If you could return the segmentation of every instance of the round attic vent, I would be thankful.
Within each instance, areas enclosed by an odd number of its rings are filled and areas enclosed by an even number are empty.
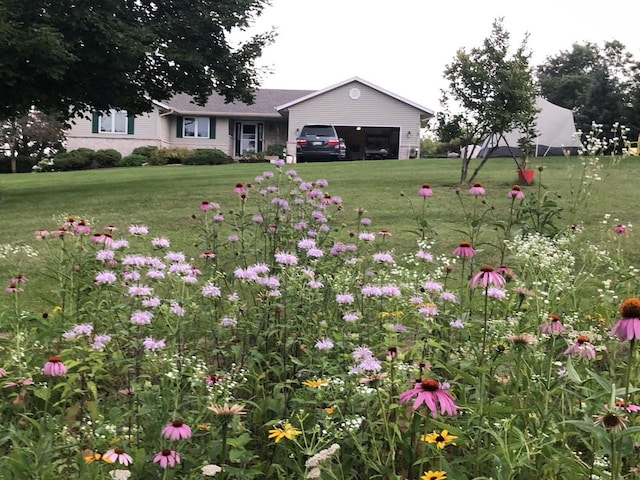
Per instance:
[[[361,93],[359,89],[354,87],[349,90],[349,95],[351,99],[355,100],[359,98],[361,94]]]

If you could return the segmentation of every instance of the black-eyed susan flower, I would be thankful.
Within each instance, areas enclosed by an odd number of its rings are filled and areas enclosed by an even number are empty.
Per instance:
[[[296,436],[302,434],[302,432],[294,427],[289,423],[285,423],[282,428],[276,428],[269,430],[268,439],[274,439],[275,443],[277,443],[284,438],[291,440]]]
[[[324,379],[315,379],[311,380],[306,380],[301,383],[304,385],[313,388],[319,388],[323,386],[328,384],[328,381]]]
[[[426,472],[420,477],[420,480],[446,480],[446,472],[444,471],[432,471],[430,470]]]
[[[428,443],[435,443],[438,449],[444,449],[445,446],[450,443],[454,444],[453,442],[457,437],[449,434],[449,432],[445,429],[439,433],[435,432],[421,436],[421,440]]]

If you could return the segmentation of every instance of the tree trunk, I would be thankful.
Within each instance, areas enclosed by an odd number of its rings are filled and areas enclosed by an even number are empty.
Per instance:
[[[460,185],[464,184],[466,182],[466,178],[468,173],[468,169],[471,158],[467,158],[467,156],[466,155],[461,158],[461,170],[460,181]]]

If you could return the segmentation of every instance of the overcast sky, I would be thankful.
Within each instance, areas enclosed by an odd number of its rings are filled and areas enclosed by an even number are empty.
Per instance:
[[[615,2],[595,2],[568,0],[539,0],[528,2],[516,0],[462,0],[272,0],[254,26],[255,31],[263,31],[275,26],[278,35],[274,43],[266,49],[258,63],[271,73],[266,74],[262,83],[263,88],[322,89],[355,76],[430,109],[439,110],[440,89],[447,88],[441,74],[458,49],[479,47],[490,34],[493,19],[504,16],[504,26],[511,35],[511,44],[515,49],[528,31],[533,66],[542,63],[546,58],[571,49],[573,43],[593,42],[603,47],[604,41],[619,40],[640,61],[640,3],[636,0],[619,0]]]

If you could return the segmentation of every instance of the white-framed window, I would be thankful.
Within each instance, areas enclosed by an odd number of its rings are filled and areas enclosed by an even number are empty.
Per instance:
[[[111,109],[109,112],[99,116],[98,120],[99,124],[99,133],[106,133],[127,134],[128,126],[128,121],[127,112],[125,111]]]
[[[210,121],[209,117],[184,117],[183,128],[183,133],[184,137],[188,137],[209,138],[209,133]]]

